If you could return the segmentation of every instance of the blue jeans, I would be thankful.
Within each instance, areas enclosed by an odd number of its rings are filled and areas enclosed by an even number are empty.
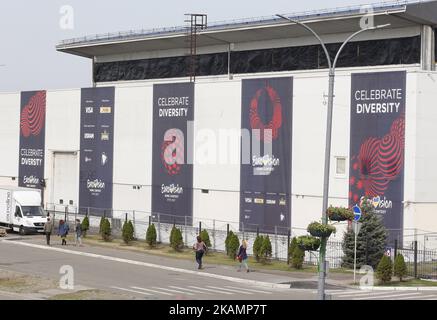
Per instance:
[[[196,251],[196,261],[198,264],[198,268],[201,269],[202,265],[202,259],[204,252],[204,251],[199,250],[201,251]]]

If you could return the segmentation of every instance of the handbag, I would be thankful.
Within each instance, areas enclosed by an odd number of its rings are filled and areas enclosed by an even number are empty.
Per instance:
[[[238,261],[241,263],[243,259],[242,258],[241,256],[237,256]]]

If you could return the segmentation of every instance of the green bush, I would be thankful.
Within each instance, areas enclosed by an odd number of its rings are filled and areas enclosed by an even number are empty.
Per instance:
[[[298,238],[294,237],[291,242],[290,244],[289,251],[289,257],[291,266],[297,269],[301,269],[303,265],[305,254],[305,253],[299,246],[299,242]]]
[[[111,227],[110,223],[108,219],[104,218],[102,222],[100,223],[102,224],[101,229],[101,235],[103,240],[106,241],[110,241],[111,239]]]
[[[146,241],[150,248],[153,248],[155,245],[156,247],[157,240],[157,236],[156,229],[154,224],[150,224],[148,228],[146,234]]]
[[[100,221],[99,228],[99,234],[102,235],[104,221],[107,219],[103,216],[102,216]]]
[[[122,235],[123,241],[127,244],[134,240],[134,228],[132,223],[130,220],[124,222],[122,230]]]
[[[258,235],[255,240],[253,246],[253,253],[257,262],[261,261],[260,260],[260,256],[261,248],[263,241],[264,237],[262,235]]]
[[[234,260],[236,259],[238,248],[239,250],[240,242],[238,237],[236,234],[232,233],[232,234],[230,237],[228,245],[228,256]]]
[[[350,221],[354,219],[354,214],[351,209],[340,207],[336,207],[330,206],[327,210],[327,214],[330,220],[333,221],[343,221],[350,220]]]
[[[383,255],[377,267],[376,274],[376,278],[382,282],[380,283],[386,283],[391,281],[393,269],[393,265],[391,260],[389,256]]]
[[[204,242],[208,249],[211,248],[211,243],[209,235],[207,230],[205,229],[204,228],[201,232],[200,236],[203,242]]]
[[[234,235],[235,234],[231,231],[229,231],[225,240],[225,247],[226,255],[229,255],[230,250],[229,249],[229,245],[230,241]]]
[[[181,251],[183,249],[184,245],[182,234],[182,232],[175,226],[173,226],[170,236],[170,245],[173,249],[177,251]]]
[[[319,238],[311,236],[301,236],[296,239],[296,243],[302,251],[317,251],[319,248],[321,244],[321,240]]]
[[[89,219],[87,215],[83,220],[81,224],[82,227],[83,237],[86,237],[87,232],[89,229]]]
[[[260,252],[261,260],[262,263],[267,263],[270,259],[272,255],[272,247],[270,239],[268,235],[264,237]]]
[[[398,277],[400,281],[401,282],[402,282],[402,278],[406,276],[407,274],[407,267],[402,254],[397,254],[394,261],[394,275]]]

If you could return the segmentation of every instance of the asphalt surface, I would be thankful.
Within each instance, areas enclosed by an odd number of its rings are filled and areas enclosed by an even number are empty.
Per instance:
[[[198,271],[194,261],[180,260],[117,249],[87,246],[82,247],[54,245],[50,247],[45,246],[43,237],[16,237],[16,239],[0,240],[0,268],[59,281],[62,275],[59,270],[64,266],[71,266],[74,271],[74,285],[90,289],[98,289],[130,296],[135,299],[158,300],[156,299],[172,300],[314,300],[317,296],[315,289],[291,289],[285,283],[296,280],[288,276],[258,272],[237,272],[236,267],[227,266],[205,265],[204,270]],[[389,300],[393,299],[418,300],[437,300],[437,289],[433,291],[376,291],[368,292],[352,289],[331,287],[327,292],[331,300]],[[0,291],[0,299],[22,299],[18,296],[5,294]]]

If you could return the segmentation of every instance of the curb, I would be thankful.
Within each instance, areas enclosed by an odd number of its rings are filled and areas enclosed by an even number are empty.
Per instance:
[[[357,290],[364,291],[411,291],[437,291],[437,286],[435,287],[378,287],[366,288],[362,288],[358,287]]]

